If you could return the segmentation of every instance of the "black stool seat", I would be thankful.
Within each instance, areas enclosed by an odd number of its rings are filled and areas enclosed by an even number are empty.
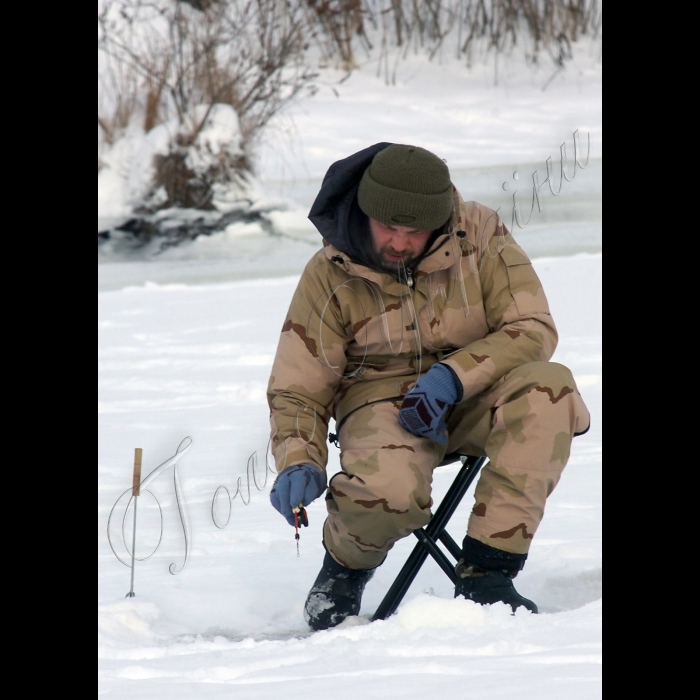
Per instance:
[[[372,621],[386,618],[395,612],[426,559],[428,555],[432,556],[451,581],[456,584],[457,578],[454,569],[462,549],[445,530],[450,519],[487,458],[454,454],[446,456],[439,466],[444,466],[462,459],[463,465],[442,501],[425,528],[419,528],[413,532],[418,541],[395,580],[374,614]],[[438,546],[438,540],[456,560],[453,564]]]

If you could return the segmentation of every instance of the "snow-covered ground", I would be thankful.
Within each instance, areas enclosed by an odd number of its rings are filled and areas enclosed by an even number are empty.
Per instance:
[[[600,191],[602,164],[600,67],[586,56],[542,90],[547,77],[514,68],[493,87],[493,72],[408,62],[395,87],[386,87],[369,66],[331,90],[332,73],[326,73],[327,87],[278,123],[260,152],[260,181],[270,199],[286,199],[289,210],[276,214],[282,236],[273,238],[241,227],[153,256],[124,255],[105,249],[99,257],[98,589],[99,693],[106,698],[337,698],[462,698],[568,700],[600,698],[602,609],[601,456],[602,451],[601,308],[602,241]],[[302,266],[320,242],[304,218],[325,169],[334,160],[379,140],[417,143],[445,157],[464,196],[502,207],[509,222],[512,192],[537,168],[542,180],[547,156],[557,163],[560,142],[567,141],[570,157],[576,128],[591,135],[591,161],[555,198],[543,187],[542,212],[514,236],[534,257],[562,337],[554,359],[571,367],[593,416],[592,431],[574,441],[571,461],[552,497],[516,587],[540,606],[539,616],[453,599],[449,580],[428,560],[395,616],[381,623],[368,621],[413,545],[412,537],[398,544],[367,587],[360,616],[334,630],[311,634],[301,616],[302,605],[322,559],[323,502],[309,506],[310,526],[302,531],[298,558],[292,531],[268,503],[272,474],[263,486],[268,429],[265,389],[282,322]],[[168,572],[184,565],[185,547],[170,467],[149,486],[163,510],[163,538],[155,554],[135,568],[135,598],[126,598],[131,572],[114,557],[107,539],[107,521],[114,501],[130,486],[134,447],[143,447],[144,475],[171,456],[186,435],[194,444],[178,465],[179,491],[187,512],[189,561],[178,576]],[[251,482],[249,506],[234,498],[229,525],[219,530],[212,521],[212,498],[222,484],[233,494],[239,478],[247,502],[246,471],[251,454],[257,454],[259,491]],[[159,539],[159,508],[148,493],[139,498],[137,555],[151,551]],[[458,541],[464,533],[472,499],[468,495],[449,528]],[[457,472],[456,465],[437,470],[434,496],[438,502]],[[118,507],[111,528],[119,555],[125,557]],[[226,494],[216,502],[215,517],[226,520]],[[330,473],[339,469],[337,449],[331,448]],[[524,194],[519,206],[529,212],[529,194]],[[129,520],[123,534],[131,541]]]
[[[310,697],[419,697],[434,691],[438,697],[461,697],[467,691],[488,698],[594,698],[599,691],[601,600],[601,440],[600,291],[601,255],[540,259],[536,265],[548,292],[563,339],[555,357],[572,368],[594,418],[591,432],[575,440],[572,458],[534,541],[527,567],[517,579],[519,590],[537,602],[543,614],[510,616],[502,605],[486,609],[453,598],[448,579],[430,560],[425,566],[395,618],[369,625],[361,618],[337,630],[310,635],[301,615],[302,603],[322,561],[321,528],[325,510],[321,499],[309,507],[310,527],[303,531],[298,559],[292,530],[268,503],[270,480],[261,492],[253,487],[249,506],[235,499],[228,527],[218,530],[211,519],[211,501],[218,486],[225,485],[233,493],[237,477],[245,476],[248,457],[257,451],[261,484],[268,433],[264,392],[277,338],[297,278],[268,279],[196,286],[176,285],[134,287],[100,294],[99,563],[101,690],[109,697],[229,698],[234,684],[236,697],[277,698],[291,692]],[[191,529],[191,555],[183,572],[173,577],[167,566],[183,564],[183,534],[177,514],[171,469],[152,484],[165,516],[163,544],[151,559],[135,567],[135,598],[123,598],[129,589],[129,570],[113,557],[106,540],[107,517],[113,502],[130,483],[134,446],[144,449],[144,475],[174,453],[179,441],[189,434],[195,443],[178,468]],[[400,542],[367,587],[362,614],[371,616],[413,543]],[[157,508],[146,494],[140,508],[137,548],[148,552],[158,540]],[[443,495],[458,467],[440,469],[435,480],[436,499]],[[454,538],[460,539],[466,527],[470,496],[453,520]],[[218,502],[217,518],[223,522],[227,512],[225,497]],[[338,470],[338,451],[331,448],[330,472]]]

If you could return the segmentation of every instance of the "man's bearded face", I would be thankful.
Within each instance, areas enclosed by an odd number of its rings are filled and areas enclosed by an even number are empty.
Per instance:
[[[395,272],[402,266],[408,266],[410,262],[420,256],[424,251],[432,232],[428,230],[416,229],[407,226],[389,225],[370,218],[370,229],[373,248],[385,268],[390,271]]]

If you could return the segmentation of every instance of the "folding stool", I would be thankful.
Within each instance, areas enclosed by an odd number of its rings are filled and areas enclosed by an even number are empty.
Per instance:
[[[487,458],[463,455],[454,453],[446,456],[439,466],[450,464],[460,459],[463,465],[426,527],[417,529],[413,533],[418,541],[395,580],[377,609],[371,621],[384,619],[395,612],[426,559],[428,555],[432,556],[451,581],[456,585],[457,577],[454,570],[462,549],[445,530],[450,519]],[[452,563],[437,545],[439,540],[456,560]]]

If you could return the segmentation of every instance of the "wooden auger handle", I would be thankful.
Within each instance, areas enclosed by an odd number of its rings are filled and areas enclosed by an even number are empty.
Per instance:
[[[140,495],[141,471],[142,459],[142,448],[135,448],[133,480],[132,496],[137,497]]]

